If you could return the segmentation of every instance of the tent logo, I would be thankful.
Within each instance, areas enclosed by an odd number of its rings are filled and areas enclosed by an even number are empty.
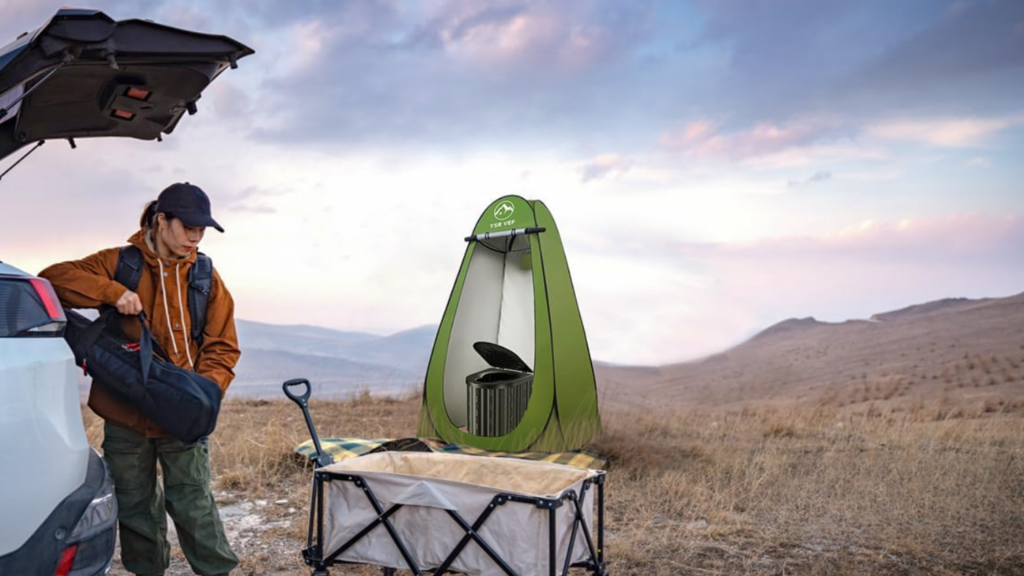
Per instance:
[[[495,218],[498,220],[505,220],[512,216],[514,212],[514,207],[512,203],[508,201],[504,201],[495,208],[493,213]]]

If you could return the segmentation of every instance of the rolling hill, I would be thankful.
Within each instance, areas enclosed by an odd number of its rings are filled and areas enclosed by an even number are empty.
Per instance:
[[[364,389],[379,393],[401,393],[415,388],[421,384],[437,327],[425,326],[384,336],[303,325],[274,325],[239,319],[236,323],[243,355],[236,369],[236,379],[232,386],[232,393],[250,396],[275,396],[281,394],[281,382],[300,377],[309,379],[317,389],[317,396],[330,397],[342,396]]]
[[[940,300],[874,315],[870,319],[828,323],[809,318],[785,320],[762,331],[745,342],[722,353],[696,361],[653,368],[636,368],[601,365],[598,369],[602,400],[623,404],[711,406],[793,402],[839,406],[869,402],[916,402],[942,399],[995,405],[1024,397],[1024,294],[1004,298]]]

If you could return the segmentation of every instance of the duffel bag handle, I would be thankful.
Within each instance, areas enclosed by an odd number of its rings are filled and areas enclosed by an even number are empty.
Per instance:
[[[140,312],[139,317],[141,326],[142,336],[140,343],[140,347],[144,345],[142,341],[147,342],[150,347],[150,351],[151,353],[155,352],[160,358],[166,361],[171,361],[170,357],[162,347],[158,344],[149,327],[145,312]]]
[[[140,359],[142,372],[142,376],[144,385],[148,384],[148,375],[152,363],[153,349],[156,344],[147,322],[145,312],[143,311],[138,314],[141,328],[141,336],[139,341],[140,349]]]

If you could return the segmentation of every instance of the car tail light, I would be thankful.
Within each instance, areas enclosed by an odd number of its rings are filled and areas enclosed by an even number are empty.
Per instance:
[[[77,549],[77,545],[72,545],[64,550],[54,576],[68,576],[72,569]]]
[[[131,112],[119,109],[114,109],[112,113],[113,117],[125,120],[132,120],[135,116],[135,114]]]
[[[46,280],[39,278],[33,278],[28,281],[42,301],[48,315],[51,320],[64,320],[64,315],[58,299],[50,283]]]
[[[40,278],[32,278],[0,276],[0,337],[62,337],[66,322],[66,318],[57,297],[48,281]]]

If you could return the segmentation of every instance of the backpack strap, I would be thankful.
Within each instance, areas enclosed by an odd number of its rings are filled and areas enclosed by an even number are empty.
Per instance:
[[[212,258],[200,252],[188,275],[188,304],[191,320],[191,338],[201,347],[203,340],[209,296],[212,287],[213,271]],[[120,248],[114,279],[133,292],[137,291],[143,269],[143,256],[139,248],[131,245]]]
[[[191,337],[198,345],[202,346],[207,314],[207,307],[213,279],[213,268],[212,259],[199,251],[195,262],[190,269],[188,277],[188,303],[191,319]]]
[[[137,292],[143,268],[143,256],[139,248],[132,245],[122,247],[119,251],[114,280],[120,283],[133,292]]]

